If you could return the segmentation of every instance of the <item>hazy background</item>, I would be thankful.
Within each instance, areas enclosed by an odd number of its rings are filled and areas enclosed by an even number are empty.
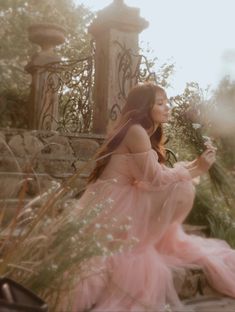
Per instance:
[[[214,88],[225,75],[230,75],[233,79],[235,76],[235,42],[234,38],[235,24],[235,0],[166,0],[162,1],[156,0],[124,0],[127,5],[140,8],[140,15],[150,22],[149,28],[143,31],[140,36],[141,45],[143,48],[147,47],[147,42],[153,50],[152,56],[158,57],[161,64],[165,62],[170,63],[175,63],[175,73],[171,82],[172,88],[167,91],[174,94],[182,91],[186,82],[196,81],[205,89],[209,84]],[[97,11],[110,4],[113,0],[74,0],[78,3],[82,3],[87,6],[93,11]]]

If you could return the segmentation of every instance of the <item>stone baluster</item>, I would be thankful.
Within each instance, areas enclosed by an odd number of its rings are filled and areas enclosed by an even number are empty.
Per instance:
[[[104,134],[110,129],[117,118],[125,101],[125,96],[133,85],[136,83],[136,78],[131,76],[130,71],[128,80],[128,75],[120,65],[122,49],[124,47],[126,51],[128,50],[137,55],[139,51],[139,33],[148,26],[148,22],[144,19],[140,17],[138,8],[128,7],[123,0],[114,0],[110,5],[97,13],[97,17],[89,27],[89,31],[94,37],[96,49],[95,60],[95,67],[94,114],[93,129],[94,133]],[[136,65],[134,60],[131,65],[134,68],[128,70],[134,72]]]
[[[35,24],[29,27],[29,40],[41,46],[41,51],[35,54],[25,68],[32,76],[31,88],[31,92],[29,104],[29,129],[48,130],[56,130],[58,118],[58,98],[57,89],[58,81],[57,76],[53,74],[53,70],[49,72],[47,69],[48,64],[60,61],[60,57],[54,54],[54,47],[61,44],[65,41],[65,30],[59,26],[52,24]]]

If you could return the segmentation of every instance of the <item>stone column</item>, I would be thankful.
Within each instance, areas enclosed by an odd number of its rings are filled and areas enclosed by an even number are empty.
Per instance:
[[[135,70],[137,60],[134,60],[128,64],[129,67],[125,73],[125,65],[120,63],[128,61],[123,56],[124,50],[129,51],[134,54],[138,54],[139,49],[138,40],[139,33],[148,26],[148,22],[140,17],[138,8],[129,7],[121,0],[114,0],[110,5],[97,13],[97,17],[93,22],[89,28],[89,32],[94,36],[96,48],[95,57],[95,79],[94,102],[94,114],[93,129],[94,133],[105,134],[112,126],[116,120],[125,101],[125,96],[131,87],[136,83],[136,79],[131,75]]]
[[[58,78],[53,72],[52,65],[50,72],[47,70],[47,66],[52,63],[60,61],[60,57],[54,54],[54,46],[62,44],[65,40],[65,30],[59,26],[52,24],[35,24],[29,27],[29,40],[41,46],[41,51],[33,56],[30,62],[25,67],[26,71],[32,75],[31,92],[29,106],[29,129],[48,130],[56,130],[58,118],[58,96],[57,92]]]

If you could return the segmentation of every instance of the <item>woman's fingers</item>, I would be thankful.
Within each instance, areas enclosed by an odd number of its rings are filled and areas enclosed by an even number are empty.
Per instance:
[[[212,149],[208,149],[202,153],[202,154],[199,158],[199,164],[198,164],[202,171],[207,171],[215,161],[216,159],[216,152],[213,147]]]
[[[212,149],[208,149],[201,155],[215,155],[216,153],[216,151]]]
[[[211,142],[207,142],[203,145],[205,145],[207,149],[212,149],[216,151],[218,149],[214,146],[213,145]]]
[[[214,163],[216,159],[215,154],[216,153],[212,152],[209,151],[205,156],[205,161],[209,164],[210,164]]]

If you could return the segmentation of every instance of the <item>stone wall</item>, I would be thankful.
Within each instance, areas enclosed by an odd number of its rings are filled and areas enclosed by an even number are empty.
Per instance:
[[[92,158],[104,139],[102,135],[87,135],[83,134],[77,135],[68,135],[53,131],[45,131],[10,129],[0,129],[0,209],[7,209],[8,214],[12,215],[19,198],[21,190],[24,186],[24,198],[25,204],[32,199],[48,190],[56,184],[60,184],[79,170],[80,174],[76,182],[76,187],[73,196],[79,196],[86,184],[86,179],[93,166]]]

